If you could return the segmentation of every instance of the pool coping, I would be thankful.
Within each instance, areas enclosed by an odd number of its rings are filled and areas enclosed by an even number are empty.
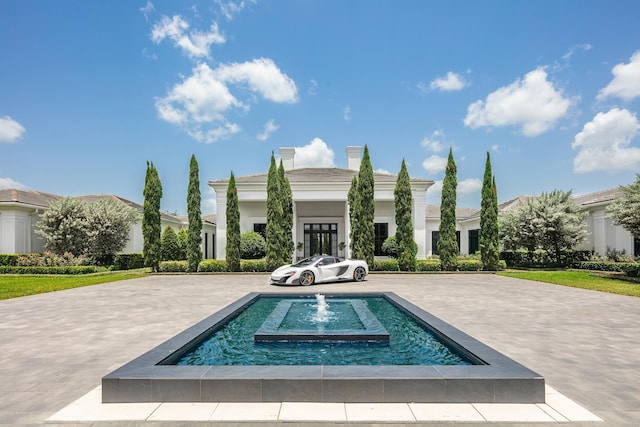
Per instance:
[[[292,293],[262,292],[251,292],[102,378],[102,402],[107,403],[157,402],[344,402],[406,403],[410,402],[441,403],[545,403],[545,387],[543,377],[392,292],[325,292],[326,298],[353,298],[379,296],[386,298],[411,315],[441,338],[445,339],[465,355],[486,363],[479,365],[457,366],[177,366],[159,364],[171,360],[172,355],[215,329],[260,296],[283,296],[292,297]],[[302,297],[312,297],[314,293],[296,293]]]

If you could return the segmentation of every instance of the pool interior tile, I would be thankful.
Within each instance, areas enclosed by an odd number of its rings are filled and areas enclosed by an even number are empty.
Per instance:
[[[371,421],[394,422],[415,422],[416,420],[411,410],[407,404],[395,403],[346,403],[345,408],[348,421]]]
[[[347,421],[344,403],[329,403],[307,402],[282,402],[279,417],[279,421],[328,421],[345,422]]]
[[[207,421],[209,420],[219,404],[218,403],[200,402],[167,402],[162,404],[146,419],[149,421]]]
[[[484,417],[476,410],[472,404],[438,403],[410,403],[409,406],[417,421],[449,421],[472,422],[480,422],[485,421]]]

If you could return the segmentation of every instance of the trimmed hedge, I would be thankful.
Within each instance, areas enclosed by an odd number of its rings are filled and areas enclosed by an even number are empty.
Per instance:
[[[228,270],[227,264],[225,260],[207,259],[200,262],[198,268],[198,272],[227,272]]]
[[[573,266],[581,262],[588,261],[592,258],[592,251],[586,250],[576,250],[562,251],[561,256],[560,265],[557,264],[555,260],[550,257],[547,251],[539,249],[534,251],[520,250],[508,250],[500,252],[500,259],[505,261],[508,267],[562,267]]]
[[[245,260],[243,259],[240,263],[240,271],[245,272],[268,272],[266,261],[265,259],[249,259]]]
[[[416,271],[421,272],[430,272],[441,271],[441,265],[439,259],[427,259],[423,260],[416,260]]]
[[[15,266],[17,265],[17,261],[18,255],[16,254],[0,254],[0,266]]]
[[[585,261],[577,264],[573,267],[580,269],[606,271],[621,272],[625,271],[625,267],[631,263],[612,262],[598,261]]]
[[[124,253],[115,255],[114,259],[113,270],[127,270],[144,268],[144,258],[142,253]]]
[[[188,268],[188,261],[184,260],[179,261],[163,261],[159,263],[158,272],[187,272]]]
[[[373,266],[371,268],[372,271],[399,271],[399,267],[398,263],[396,259],[384,259],[382,260],[374,260]]]
[[[93,266],[0,266],[0,274],[51,274],[76,275],[89,274],[104,271],[106,271],[106,268]]]

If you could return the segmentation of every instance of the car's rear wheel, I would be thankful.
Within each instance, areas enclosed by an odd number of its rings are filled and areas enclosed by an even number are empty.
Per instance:
[[[306,286],[311,285],[315,282],[315,277],[313,272],[308,270],[304,270],[300,275],[300,279],[299,277],[300,284]]]
[[[366,272],[364,268],[362,267],[357,267],[354,271],[354,276],[353,276],[355,281],[360,282],[364,280],[366,276]]]

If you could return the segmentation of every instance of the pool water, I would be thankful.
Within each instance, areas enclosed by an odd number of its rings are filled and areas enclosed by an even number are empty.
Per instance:
[[[259,298],[237,316],[211,335],[207,337],[181,357],[175,365],[238,365],[242,366],[263,365],[460,365],[469,365],[473,363],[438,339],[434,335],[396,307],[383,297],[367,297],[362,299],[369,309],[389,333],[389,343],[347,342],[254,342],[253,335],[284,298],[264,297]],[[315,306],[315,300],[310,297],[308,305]],[[296,316],[292,316],[287,322],[297,322]],[[331,298],[326,298],[331,311]],[[295,310],[304,309],[297,304]]]

